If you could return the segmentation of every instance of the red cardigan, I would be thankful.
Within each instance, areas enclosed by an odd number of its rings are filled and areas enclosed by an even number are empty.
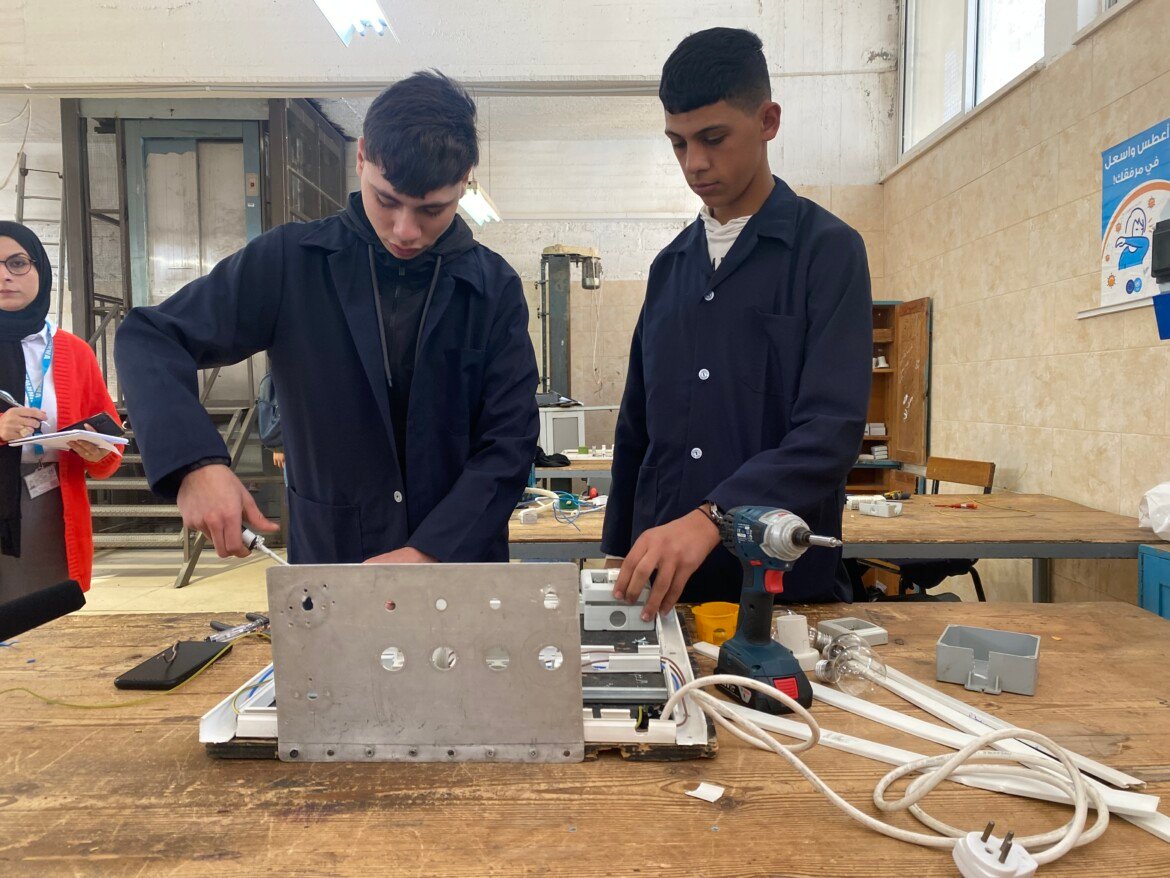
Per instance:
[[[57,407],[57,425],[66,426],[104,410],[120,423],[114,404],[107,390],[95,355],[85,341],[59,328],[54,334],[54,350],[52,368]],[[114,452],[95,462],[90,462],[72,452],[62,452],[59,464],[59,471],[64,512],[64,530],[69,576],[78,582],[83,590],[88,590],[91,583],[93,556],[92,522],[85,473],[96,479],[109,478],[121,465],[121,455]]]

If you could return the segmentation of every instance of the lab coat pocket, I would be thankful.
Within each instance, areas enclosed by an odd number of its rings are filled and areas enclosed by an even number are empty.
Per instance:
[[[486,351],[470,348],[450,349],[445,352],[445,372],[443,382],[445,389],[444,405],[450,416],[443,421],[450,433],[468,435],[474,424],[475,416],[481,404],[484,365],[486,360]]]
[[[288,531],[289,555],[291,563],[360,563],[366,559],[361,534],[361,513],[357,506],[327,504],[305,498],[290,487],[288,491],[290,521]]]

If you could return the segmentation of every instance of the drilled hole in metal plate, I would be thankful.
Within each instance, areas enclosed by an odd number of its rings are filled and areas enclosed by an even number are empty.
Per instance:
[[[503,671],[507,669],[510,664],[510,656],[506,649],[500,646],[495,646],[487,649],[485,653],[485,662],[488,668],[494,671]]]
[[[313,610],[314,605],[311,597],[307,596],[301,602],[302,610],[309,611]]]
[[[501,608],[502,604],[501,600],[497,598],[493,598],[489,600],[489,607],[494,610],[498,610]]]
[[[453,669],[457,662],[457,653],[453,648],[445,646],[436,647],[432,654],[431,659],[433,666],[437,669],[445,671]]]
[[[396,603],[392,600],[388,600],[385,604],[385,610],[393,612],[396,608]]]
[[[615,610],[611,612],[609,619],[610,625],[616,628],[620,627],[624,627],[627,622],[627,616],[624,610]]]
[[[437,611],[442,611],[446,610],[448,605],[447,601],[443,598],[438,598],[435,603],[435,607]]]
[[[380,659],[383,668],[390,671],[399,671],[404,667],[405,661],[405,656],[402,650],[394,646],[389,646],[382,653]]]
[[[564,658],[563,653],[557,647],[549,645],[541,648],[538,654],[538,658],[542,666],[549,670],[556,670],[562,666]]]
[[[447,749],[447,755],[452,758],[455,754],[455,750],[451,749]]]
[[[544,605],[546,609],[554,610],[558,608],[560,603],[558,595],[553,587],[547,586],[543,591],[543,597]]]
[[[335,755],[335,751],[332,749],[330,749],[325,752],[327,752],[327,756],[332,757]]]

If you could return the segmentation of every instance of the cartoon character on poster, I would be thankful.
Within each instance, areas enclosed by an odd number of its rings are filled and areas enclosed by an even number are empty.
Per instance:
[[[1103,182],[1102,203],[1101,305],[1106,306],[1149,297],[1157,293],[1157,286],[1151,279],[1150,252],[1152,230],[1160,219],[1170,219],[1170,120],[1166,120],[1102,153]]]

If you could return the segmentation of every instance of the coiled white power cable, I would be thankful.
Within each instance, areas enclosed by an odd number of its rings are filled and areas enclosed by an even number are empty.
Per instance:
[[[759,681],[734,675],[719,674],[692,681],[675,690],[664,706],[662,716],[670,716],[688,694],[707,715],[745,742],[783,757],[823,795],[856,821],[875,831],[901,841],[939,849],[953,849],[967,833],[929,815],[918,803],[948,777],[969,774],[1000,774],[1044,782],[1068,795],[1075,807],[1071,821],[1047,833],[1015,839],[1015,843],[1025,848],[1051,846],[1032,856],[1038,866],[1055,861],[1074,847],[1096,841],[1109,825],[1109,809],[1098,791],[1086,782],[1064,749],[1040,733],[1018,728],[998,729],[976,738],[954,754],[924,758],[895,768],[882,778],[874,789],[875,807],[886,813],[906,810],[938,836],[898,828],[861,811],[837,794],[796,755],[817,745],[821,731],[816,719],[793,698]],[[780,702],[809,727],[810,739],[795,745],[783,745],[767,731],[702,689],[719,684],[746,687]],[[1063,773],[1044,755],[1018,754],[986,749],[989,745],[1004,738],[1038,743],[1059,760]],[[906,776],[919,773],[899,800],[889,801],[884,796],[891,785]],[[1085,828],[1090,801],[1098,814],[1093,824]]]

